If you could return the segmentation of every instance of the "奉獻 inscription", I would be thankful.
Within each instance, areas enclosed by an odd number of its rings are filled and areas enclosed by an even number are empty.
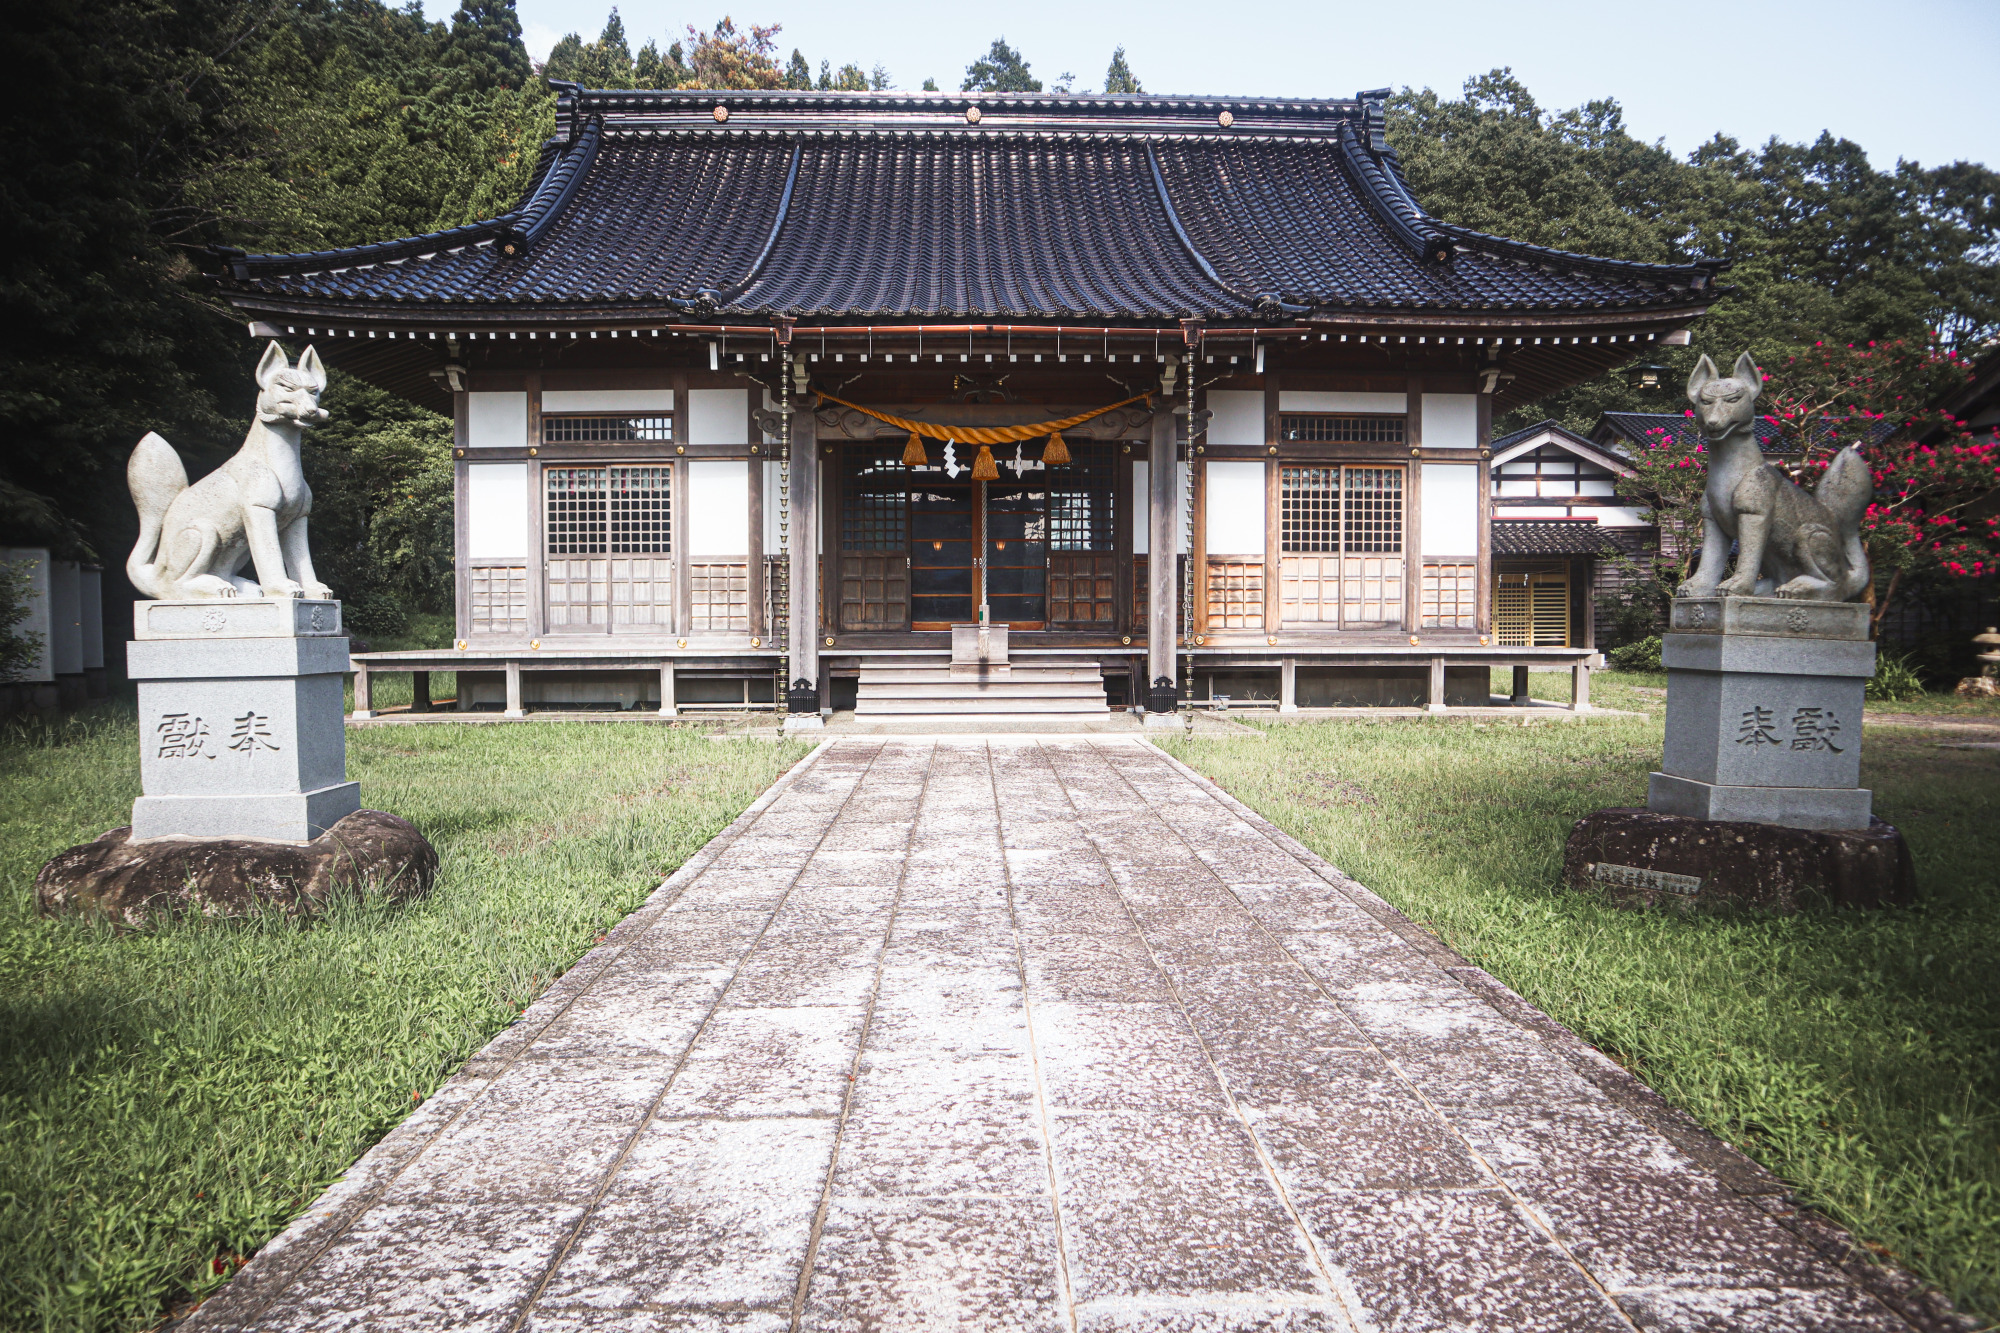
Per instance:
[[[221,754],[209,748],[211,730],[203,717],[189,713],[167,713],[156,726],[157,747],[156,759],[217,759]],[[247,755],[259,749],[281,750],[269,729],[269,716],[251,710],[234,718],[227,749]]]
[[[1760,705],[1742,711],[1736,743],[1756,748],[1766,745],[1789,748],[1795,751],[1821,751],[1842,754],[1845,748],[1833,742],[1843,728],[1831,708],[1803,706],[1796,709],[1788,724],[1791,732],[1789,737],[1779,735],[1775,710]]]
[[[234,728],[229,748],[247,754],[261,748],[276,751],[280,748],[271,737],[268,727],[269,717],[252,711],[234,719]]]
[[[1590,866],[1590,876],[1595,881],[1619,887],[1669,892],[1684,896],[1692,896],[1698,892],[1703,881],[1702,877],[1630,866],[1599,862]]]

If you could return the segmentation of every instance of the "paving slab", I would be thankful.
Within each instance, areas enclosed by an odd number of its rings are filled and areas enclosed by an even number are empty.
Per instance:
[[[205,1330],[755,1331],[1020,1330],[1165,1333],[1667,1330],[1945,1330],[1963,1325],[1905,1275],[1870,1264],[1846,1233],[1797,1206],[1778,1182],[1371,893],[1141,738],[1012,735],[846,737],[825,743],[676,874],[183,1325]]]

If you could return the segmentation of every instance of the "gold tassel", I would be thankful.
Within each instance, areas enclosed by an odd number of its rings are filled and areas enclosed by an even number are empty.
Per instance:
[[[982,481],[994,481],[999,479],[999,471],[989,446],[981,445],[972,470],[972,479]]]
[[[1065,466],[1071,462],[1071,455],[1060,432],[1053,432],[1044,451],[1043,462],[1048,466]]]
[[[913,430],[909,436],[903,454],[902,461],[905,467],[915,468],[925,466],[927,462],[927,455],[921,439]]]

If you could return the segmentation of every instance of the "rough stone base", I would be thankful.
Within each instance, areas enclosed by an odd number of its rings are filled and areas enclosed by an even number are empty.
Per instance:
[[[1900,831],[1876,818],[1867,830],[1808,830],[1757,823],[1704,820],[1634,808],[1608,808],[1577,821],[1566,844],[1564,874],[1569,887],[1595,892],[1622,906],[1684,909],[1724,905],[1788,913],[1813,905],[1869,908],[1906,905],[1915,899],[1912,857]]]
[[[439,864],[436,851],[411,823],[385,812],[360,810],[341,819],[317,839],[300,843],[176,837],[133,841],[129,826],[112,829],[92,842],[71,848],[48,861],[37,875],[36,888],[41,912],[100,915],[124,925],[139,925],[152,915],[240,916],[272,908],[297,916],[318,915],[335,896],[382,895],[395,902],[429,893]]]

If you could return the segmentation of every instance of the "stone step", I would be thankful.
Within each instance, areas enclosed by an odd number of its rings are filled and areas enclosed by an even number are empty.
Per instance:
[[[901,700],[956,701],[970,705],[987,700],[1036,699],[1089,702],[1098,707],[1105,707],[1106,694],[1100,689],[1086,690],[1080,687],[1052,689],[1046,687],[987,685],[973,689],[950,685],[907,685],[891,687],[873,687],[863,684],[856,692],[857,707],[876,701]]]
[[[879,698],[857,699],[856,717],[885,715],[926,714],[961,716],[976,714],[1052,713],[1103,716],[1110,711],[1102,695],[1094,699],[1069,699],[1042,697],[1018,698]]]
[[[875,670],[863,666],[860,680],[884,683],[921,683],[951,680],[977,681],[983,678],[978,675],[954,676],[948,667],[923,668],[909,667]],[[1097,669],[1040,668],[1015,666],[1010,672],[992,674],[984,678],[995,680],[1029,680],[1100,685],[1103,677]]]

